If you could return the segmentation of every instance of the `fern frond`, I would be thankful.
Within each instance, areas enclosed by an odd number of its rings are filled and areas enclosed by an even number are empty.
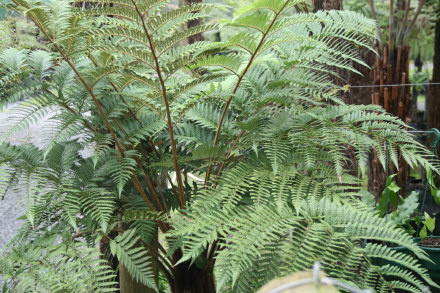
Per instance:
[[[12,254],[8,256],[9,261],[13,263],[16,271],[12,276],[13,292],[45,291],[56,292],[67,290],[73,286],[78,290],[92,291],[97,292],[114,292],[115,276],[113,272],[104,260],[100,258],[100,254],[97,249],[88,247],[86,243],[78,242],[54,245],[37,239],[32,247],[21,247]]]
[[[136,280],[153,289],[158,290],[154,280],[153,270],[150,266],[150,260],[144,247],[138,245],[139,237],[135,235],[136,230],[132,229],[127,231],[120,235],[110,242],[110,247],[113,255],[117,256],[120,262],[126,267],[129,272]]]

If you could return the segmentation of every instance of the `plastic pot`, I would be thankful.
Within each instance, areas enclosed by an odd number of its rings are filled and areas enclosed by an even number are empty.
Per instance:
[[[427,253],[429,258],[435,263],[419,259],[419,261],[422,266],[428,270],[428,273],[432,279],[433,278],[440,279],[440,247],[430,247],[419,245],[419,247]],[[387,260],[379,258],[373,258],[372,261],[373,265],[383,266],[388,264],[400,267],[402,266],[392,261]],[[391,249],[402,252],[406,253],[410,253],[410,251],[404,247],[392,247]],[[416,237],[418,238],[414,238],[414,242],[419,243],[420,241],[420,237]],[[440,238],[440,236],[429,236],[432,238]]]
[[[433,278],[440,278],[440,246],[438,247],[430,247],[419,245],[419,247],[425,251],[428,255],[429,257],[434,263],[429,262],[424,260],[418,260],[421,262],[422,266],[429,270],[428,271],[428,272],[432,279]],[[417,243],[420,242],[420,237],[418,237],[414,239]],[[436,238],[436,239],[440,238],[440,236],[429,236],[432,238]]]

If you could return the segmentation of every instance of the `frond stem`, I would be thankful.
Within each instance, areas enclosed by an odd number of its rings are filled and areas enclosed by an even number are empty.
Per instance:
[[[173,271],[173,266],[170,264],[168,259],[164,257],[161,253],[155,251],[155,249],[145,241],[141,239],[139,239],[143,244],[145,246],[149,249],[149,251],[153,253],[161,259],[162,259],[163,262],[170,271]],[[169,273],[167,269],[165,268],[161,262],[157,261],[157,264],[163,268],[161,269],[165,272],[163,273]],[[163,248],[158,241],[156,244],[157,244],[161,249],[162,252]],[[171,274],[170,277],[172,278]]]
[[[214,146],[217,146],[219,140],[220,134],[221,129],[226,115],[231,103],[233,97],[237,91],[245,75],[250,68],[259,50],[264,43],[268,34],[270,30],[273,26],[275,22],[284,10],[284,9],[290,1],[286,1],[282,8],[277,12],[269,25],[263,35],[249,61],[247,65],[243,71],[240,75],[231,95],[228,99],[225,106],[220,119],[217,129],[214,141]],[[210,162],[205,179],[205,186],[209,183],[210,176],[212,171],[213,164]]]
[[[139,168],[143,171],[143,175],[145,180],[147,184],[147,186],[151,194],[152,195],[156,205],[159,209],[159,210],[164,211],[164,210],[161,204],[158,196],[151,181],[148,176],[139,159],[138,156],[134,156]],[[129,111],[138,122],[142,127],[140,120],[137,117],[136,115],[130,107],[124,97],[121,95],[119,90],[109,77],[107,77],[107,79],[110,83],[115,91],[116,91],[123,102],[127,107]],[[120,130],[128,137],[127,133],[125,131],[115,117],[113,120]],[[100,67],[99,66],[98,64],[90,54],[88,54],[88,56],[92,62],[93,62],[96,67]],[[134,150],[134,148],[133,144],[130,144],[130,149]]]
[[[230,146],[226,155],[226,159],[229,159],[233,149],[238,142],[238,141],[244,133],[244,130],[242,130]],[[216,184],[218,181],[220,177],[225,164],[226,163],[222,162],[219,167],[214,184]],[[269,105],[272,103],[270,103],[262,106],[256,110],[250,115],[246,118],[252,117],[251,116],[256,114],[261,111],[264,107]]]
[[[148,32],[143,15],[139,10],[134,0],[131,1],[135,7],[136,11],[139,16],[141,20],[144,31],[149,41],[153,58],[155,62],[156,70],[162,90],[162,95],[167,115],[167,121],[169,134],[171,145],[173,157],[174,168],[176,173],[176,177],[180,199],[179,202],[180,209],[185,206],[185,200],[183,183],[177,158],[177,145],[174,136],[173,124],[172,123],[169,103],[167,97],[166,87],[164,81],[160,67],[158,58],[156,52],[155,44],[154,44],[152,35]]]

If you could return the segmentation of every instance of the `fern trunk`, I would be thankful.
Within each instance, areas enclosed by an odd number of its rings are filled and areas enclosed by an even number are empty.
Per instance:
[[[130,273],[126,266],[119,262],[119,285],[121,293],[157,293],[155,289],[150,287],[135,279]],[[158,243],[158,234],[157,232],[152,236],[155,241],[150,241],[149,245],[148,256],[154,261],[151,261],[152,271],[153,269],[154,281],[158,288],[158,280],[159,274],[157,262],[154,259],[158,252],[158,246],[154,243]],[[135,247],[145,247],[140,240],[135,245]],[[127,230],[128,226],[124,225],[123,224],[124,230]]]
[[[433,128],[440,129],[440,115],[438,114],[440,111],[440,85],[430,85],[429,88],[428,98],[427,113],[427,123],[428,129]],[[431,83],[440,83],[440,19],[437,19],[435,27],[435,43],[433,65],[433,71]]]
[[[179,264],[176,268],[176,275],[173,286],[172,291],[174,293],[216,293],[216,288],[212,270],[206,270],[202,267],[200,267],[196,264],[191,264],[190,260]]]
[[[378,85],[382,85],[379,87],[372,88],[371,97],[372,104],[380,105],[388,112],[398,117],[409,125],[411,118],[411,109],[410,105],[411,95],[409,86],[382,86],[388,85],[409,84],[409,69],[410,47],[406,46],[400,46],[390,50],[385,46],[382,53],[378,48],[378,54],[371,84]],[[379,199],[381,193],[384,188],[386,179],[384,167],[379,161],[376,151],[374,151],[372,157],[369,172],[369,190]],[[398,170],[390,161],[390,168],[387,173],[390,175],[396,173],[398,174],[396,178],[397,183],[401,188],[400,193],[404,196],[406,193],[407,180],[409,168],[403,157],[399,155],[398,162],[399,166]]]
[[[153,289],[148,287],[140,282],[134,280],[124,265],[120,264],[119,268],[120,290],[121,293],[131,293],[135,292],[144,293],[154,293],[157,292]]]
[[[191,44],[192,44],[199,41],[204,41],[204,37],[203,37],[202,33],[198,33],[194,35],[188,37],[188,43]],[[199,18],[198,18],[188,21],[187,26],[187,28],[190,28],[198,26],[202,24],[202,20]],[[186,5],[190,5],[203,3],[203,0],[186,0]]]

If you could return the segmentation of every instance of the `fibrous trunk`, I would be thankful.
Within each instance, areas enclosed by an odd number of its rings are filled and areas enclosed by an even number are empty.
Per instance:
[[[175,267],[174,282],[171,289],[173,293],[216,293],[215,283],[212,268],[212,266],[206,267],[206,265],[201,265],[196,263],[191,264],[190,260],[182,263]],[[174,255],[179,257],[180,255]]]
[[[193,35],[188,37],[188,43],[191,44],[192,44],[199,41],[204,41],[204,38],[202,34],[200,33]],[[198,18],[188,21],[187,26],[187,28],[189,28],[197,26],[203,24],[200,22],[202,22],[200,18]],[[203,0],[185,0],[186,4],[186,5],[190,5],[199,3],[203,3]]]
[[[440,129],[440,84],[430,84],[428,94],[427,117],[427,123],[428,129],[433,128]],[[431,83],[440,83],[440,19],[437,19],[435,29],[435,44],[433,64],[433,73]]]
[[[343,10],[343,0],[313,0],[313,12],[316,12],[320,10]],[[328,79],[337,87],[342,87],[346,85],[349,78],[349,70],[344,69],[336,67],[332,67],[332,71],[336,73],[336,76],[328,74]],[[350,174],[354,176],[358,176],[358,168],[359,168],[353,146],[346,145],[346,154],[350,159],[345,162],[345,169],[348,169]],[[339,91],[340,97],[343,101],[347,103],[349,97],[348,92]],[[346,41],[339,39],[335,38],[332,43],[333,46],[338,47]]]
[[[376,64],[372,76],[372,86],[370,96],[372,104],[380,105],[388,112],[398,117],[406,123],[409,124],[411,120],[411,110],[410,103],[411,99],[410,86],[404,86],[409,83],[409,69],[410,47],[406,46],[399,46],[390,52],[386,45],[382,52],[377,48]],[[386,171],[379,161],[376,150],[374,151],[370,161],[369,176],[369,190],[378,198],[385,186],[386,178]],[[397,173],[396,179],[397,183],[401,189],[400,191],[401,195],[405,195],[408,173],[408,166],[402,156],[398,152],[398,168],[390,161],[389,166],[388,175]]]

